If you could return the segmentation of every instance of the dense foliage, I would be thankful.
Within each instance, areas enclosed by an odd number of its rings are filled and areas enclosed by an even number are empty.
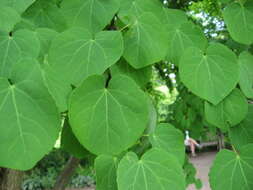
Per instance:
[[[198,138],[205,132],[220,130],[227,135],[231,149],[219,151],[210,171],[210,182],[212,190],[253,190],[253,146],[252,117],[253,107],[250,103],[253,96],[253,57],[252,53],[253,33],[253,0],[188,1],[130,0],[23,0],[16,1],[0,0],[0,166],[11,169],[26,170],[33,168],[53,147],[60,134],[62,148],[77,158],[84,158],[92,154],[96,155],[95,165],[97,190],[155,190],[159,189],[184,190],[189,183],[196,183],[197,187],[201,183],[193,178],[194,170],[188,162],[183,142],[184,136],[183,131],[187,129]],[[161,119],[169,124],[158,124],[155,108],[159,105],[154,88],[154,82],[150,82],[153,71],[166,82],[163,83],[177,96],[174,105],[166,108],[169,114]],[[174,73],[174,80],[169,76]]]

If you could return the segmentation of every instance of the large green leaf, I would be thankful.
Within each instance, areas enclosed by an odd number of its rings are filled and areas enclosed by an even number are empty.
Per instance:
[[[117,174],[118,190],[162,190],[162,189],[167,190],[185,190],[185,177],[182,168],[175,157],[171,155],[165,151],[161,149],[151,149],[143,155],[141,159],[139,160],[136,154],[132,152],[127,153],[125,157],[120,161],[118,168]]]
[[[134,22],[130,26],[129,30],[125,33],[124,37],[124,41],[125,47],[123,55],[127,62],[135,68],[142,68],[164,59],[166,54],[167,48],[167,36],[166,31],[164,26],[157,17],[156,17],[151,13],[145,13],[131,21]]]
[[[234,40],[244,44],[249,44],[253,43],[253,34],[252,36],[253,30],[253,2],[249,0],[245,4],[237,2],[231,4],[226,7],[223,13],[224,19],[230,34]]]
[[[64,125],[61,134],[61,148],[75,157],[81,159],[85,158],[89,153],[86,149],[82,146],[74,135],[68,122],[67,119],[64,121]]]
[[[244,93],[246,97],[251,98],[253,98],[253,55],[247,52],[242,52],[239,57],[240,73],[240,77],[239,84],[243,93]]]
[[[234,89],[231,94],[230,94],[221,102],[217,105],[213,105],[210,103],[206,102],[205,105],[205,114],[206,118],[209,123],[214,125],[219,128],[227,130],[230,126],[234,126],[240,123],[246,117],[248,110],[248,104],[246,99],[239,89]]]
[[[15,65],[10,76],[11,82],[4,78],[0,78],[0,156],[0,166],[14,169],[25,170],[32,168],[40,159],[52,149],[58,137],[60,128],[60,122],[59,115],[54,102],[44,85],[41,75],[40,67],[36,60],[30,59],[24,59]]]
[[[180,27],[183,24],[188,22],[187,16],[185,12],[181,10],[177,9],[175,9],[163,8],[164,18],[162,21],[163,23],[166,27],[167,31],[171,31],[176,29]]]
[[[176,23],[175,26],[170,28],[168,31],[169,40],[168,43],[169,46],[166,59],[177,65],[178,65],[181,57],[186,49],[190,47],[196,47],[202,50],[204,50],[207,45],[207,40],[204,35],[204,34],[200,28],[194,24],[190,22],[186,22],[177,27]]]
[[[1,8],[3,6],[7,6],[11,7],[16,10],[20,13],[24,12],[32,3],[36,1],[37,0],[1,0],[0,3]]]
[[[185,158],[185,153],[184,136],[181,131],[177,129],[173,126],[170,124],[159,124],[156,128],[153,134],[151,134],[150,138],[149,138],[153,148],[160,148],[175,156],[178,160],[181,165],[183,165]]]
[[[66,22],[63,14],[61,10],[55,3],[50,0],[38,0],[31,6],[30,6],[22,16],[33,23],[36,27],[45,27],[53,29],[60,32],[66,29]]]
[[[231,141],[233,145],[234,146],[238,149],[244,145],[251,143],[253,143],[253,106],[252,104],[249,104],[249,110],[246,119],[237,126],[230,129],[229,132],[229,136]]]
[[[117,0],[85,0],[64,0],[62,3],[62,9],[65,17],[69,24],[69,26],[76,26],[85,28],[93,32],[94,33],[98,32],[104,28],[107,24],[109,24],[115,13],[118,11],[119,7],[119,1]]]
[[[19,30],[15,32],[14,32],[11,37],[7,32],[0,32],[0,76],[5,77],[9,77],[12,70],[15,65],[18,61],[24,57],[26,57],[37,58],[39,54],[40,48],[40,43],[38,39],[37,38],[35,33],[28,30]]]
[[[253,173],[253,144],[249,144],[245,146],[244,146],[240,149],[239,153],[237,153],[227,150],[221,150],[216,157],[212,167],[209,174],[209,179],[212,190],[252,190],[253,188],[253,183],[252,179]]]
[[[196,48],[190,48],[185,52],[180,61],[179,71],[181,80],[193,93],[202,98],[216,105],[230,93],[235,87],[239,79],[239,67],[237,61],[236,55],[229,49],[225,46],[218,43],[214,43],[210,44],[206,51],[204,52]]]
[[[1,6],[0,9],[0,30],[3,31],[8,32],[12,31],[12,28],[13,30],[15,24],[19,22],[20,20],[21,19],[19,14],[14,9],[9,7]]]
[[[116,177],[117,179],[116,173],[118,165],[118,159],[115,157],[104,155],[100,155],[100,156],[96,158],[95,162],[96,180],[96,190],[117,190],[117,184]]]
[[[142,134],[148,122],[148,105],[147,98],[144,92],[140,90],[137,84],[131,79],[122,75],[118,75],[112,78],[107,88],[105,88],[107,83],[103,76],[99,76],[92,76],[85,80],[73,93],[70,99],[70,106],[69,111],[70,123],[74,133],[77,137],[81,144],[94,154],[117,154],[132,146]]]
[[[131,66],[123,59],[121,59],[117,64],[113,65],[110,69],[112,73],[112,75],[122,74],[126,75],[130,77],[141,87],[145,87],[145,86],[149,81],[151,77],[152,72],[152,68],[150,66],[140,69],[135,69]]]
[[[61,75],[64,75],[67,85],[74,84],[72,85],[77,85],[84,79],[89,75],[98,74],[102,74],[105,70],[118,61],[122,54],[123,50],[123,42],[122,37],[120,32],[116,31],[103,31],[98,33],[94,36],[87,30],[79,28],[74,28],[60,34],[56,38],[52,43],[49,54],[49,63],[53,68],[56,71]]]

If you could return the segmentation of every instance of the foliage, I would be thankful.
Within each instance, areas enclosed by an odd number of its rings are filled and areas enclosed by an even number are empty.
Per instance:
[[[95,162],[98,187],[102,190],[116,189],[120,190],[163,189],[184,190],[189,183],[200,183],[186,177],[187,167],[183,169],[184,149],[182,132],[187,129],[196,137],[200,138],[221,129],[227,136],[233,150],[224,150],[219,153],[210,172],[210,181],[213,190],[232,189],[252,190],[252,133],[248,126],[252,126],[251,113],[248,102],[252,102],[252,79],[251,64],[253,49],[253,5],[251,0],[212,1],[208,0],[199,1],[177,0],[166,1],[156,0],[84,0],[1,0],[0,5],[0,153],[0,166],[20,170],[29,170],[51,150],[60,134],[62,148],[68,153],[80,158],[97,158]],[[50,182],[57,174],[49,169]],[[158,122],[153,102],[158,110]],[[160,120],[171,124],[161,125]],[[63,119],[66,125],[61,128]],[[246,132],[247,138],[241,138]]]

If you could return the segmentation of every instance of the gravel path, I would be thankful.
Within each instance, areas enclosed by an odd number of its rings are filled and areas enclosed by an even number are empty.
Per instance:
[[[204,153],[200,153],[196,156],[198,157],[190,158],[191,163],[193,163],[193,164],[197,170],[197,177],[201,179],[203,186],[201,190],[211,190],[210,185],[209,187],[208,176],[209,170],[215,157],[216,153],[217,152],[206,152]],[[187,190],[196,190],[195,186],[191,184]]]

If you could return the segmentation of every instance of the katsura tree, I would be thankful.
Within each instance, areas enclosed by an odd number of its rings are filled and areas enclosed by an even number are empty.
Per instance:
[[[95,155],[96,185],[98,190],[185,190],[189,183],[200,183],[192,178],[195,172],[188,162],[183,142],[182,126],[204,121],[210,126],[228,134],[232,149],[220,150],[210,171],[210,182],[212,190],[253,190],[253,144],[252,122],[253,106],[249,104],[253,96],[253,57],[252,53],[253,33],[253,2],[249,0],[236,0],[204,1],[211,9],[214,5],[220,20],[211,19],[214,23],[223,22],[226,33],[212,35],[211,30],[203,30],[204,26],[189,9],[194,1],[126,0],[22,0],[18,1],[0,0],[0,167],[24,171],[33,168],[53,147],[60,134],[62,148],[79,160],[90,154]],[[162,63],[168,63],[173,65],[180,88],[179,93],[180,97],[175,120],[165,124],[158,123],[155,108],[147,89],[147,84],[152,76],[152,66],[158,67]],[[215,18],[210,14],[199,14],[198,19]],[[73,159],[73,163],[78,165],[78,160]],[[65,188],[56,183],[56,187]]]

